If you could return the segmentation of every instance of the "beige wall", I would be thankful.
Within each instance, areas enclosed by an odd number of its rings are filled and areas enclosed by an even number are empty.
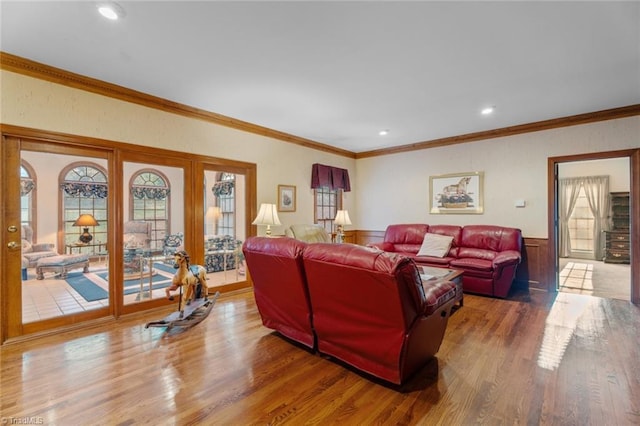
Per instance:
[[[352,178],[352,192],[345,195],[345,206],[353,215],[357,215],[354,193],[357,189],[355,182],[355,160],[340,156],[315,150],[257,135],[136,105],[7,71],[0,70],[0,89],[1,97],[0,122],[7,124],[174,150],[253,163],[257,164],[257,203],[277,203],[277,188],[279,184],[293,185],[297,187],[297,212],[279,213],[283,226],[273,228],[273,233],[283,233],[285,225],[313,222],[313,193],[310,187],[311,165],[316,162],[348,169]]]
[[[522,229],[524,237],[547,238],[547,159],[551,157],[627,149],[640,147],[640,116],[627,118],[543,131],[419,151],[362,159],[357,161],[358,213],[356,219],[359,229],[378,230],[384,229],[390,223],[469,224],[492,224],[517,227]],[[484,215],[441,215],[429,213],[429,176],[443,174],[474,171],[484,171]],[[514,204],[516,199],[525,199],[526,207],[517,209]]]
[[[352,192],[345,194],[345,207],[349,210],[353,225],[347,229],[384,230],[389,223],[415,222],[464,224],[472,223],[497,224],[522,228],[525,237],[547,238],[547,157],[616,150],[640,147],[640,116],[633,117],[411,152],[354,160],[257,135],[124,102],[2,70],[0,76],[1,109],[0,119],[2,123],[156,147],[256,163],[258,202],[276,202],[278,184],[296,185],[297,189],[297,212],[281,213],[280,218],[284,225],[310,222],[313,218],[313,194],[309,187],[311,165],[317,162],[350,169]],[[470,171],[484,171],[484,215],[429,215],[429,176]],[[525,199],[526,207],[517,209],[514,205],[515,199]],[[274,233],[284,232],[281,227],[274,229]]]

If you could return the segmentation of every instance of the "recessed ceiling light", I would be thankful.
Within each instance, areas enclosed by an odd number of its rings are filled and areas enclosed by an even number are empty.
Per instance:
[[[114,2],[110,2],[106,3],[102,3],[98,4],[98,10],[101,15],[106,18],[112,20],[117,20],[125,16],[124,9],[118,4]]]
[[[380,130],[379,133],[380,136],[384,136],[388,135],[389,131],[390,130],[384,129],[382,130]]]
[[[481,112],[482,115],[488,115],[492,114],[495,110],[495,106],[491,106],[482,109]]]

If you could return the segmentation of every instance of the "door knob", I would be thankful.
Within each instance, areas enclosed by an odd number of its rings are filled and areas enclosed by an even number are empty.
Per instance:
[[[9,249],[14,249],[19,246],[18,245],[17,242],[13,241],[12,241],[7,244],[7,245]]]
[[[18,228],[16,227],[18,226],[12,225],[8,227],[8,232],[13,233],[17,232]]]

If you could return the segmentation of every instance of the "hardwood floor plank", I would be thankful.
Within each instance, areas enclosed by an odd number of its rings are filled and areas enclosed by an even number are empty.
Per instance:
[[[78,330],[0,346],[0,418],[37,417],[45,424],[170,424],[271,425],[288,424],[459,425],[478,424],[501,425],[640,425],[640,308],[624,301],[561,293],[557,297],[537,292],[505,300],[466,295],[465,305],[452,316],[439,354],[402,387],[386,384],[296,344],[262,326],[251,291],[221,296],[208,319],[190,330],[165,332],[159,328],[144,329],[144,323],[165,316],[165,311],[135,315],[91,329]]]

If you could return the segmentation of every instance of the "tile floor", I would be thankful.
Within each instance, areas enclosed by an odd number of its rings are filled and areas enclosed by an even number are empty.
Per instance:
[[[35,269],[28,269],[28,280],[22,281],[22,300],[23,322],[27,323],[31,322],[108,306],[108,299],[88,302],[63,279],[57,278],[54,273],[46,274],[44,280],[35,280]],[[231,282],[236,279],[236,270],[224,272],[212,273],[207,275],[209,287]],[[136,303],[139,293],[125,295],[124,304]],[[164,289],[153,290],[153,299],[166,297]],[[96,263],[90,266],[90,270],[102,269],[105,265]],[[244,280],[244,275],[238,275],[238,280]]]

